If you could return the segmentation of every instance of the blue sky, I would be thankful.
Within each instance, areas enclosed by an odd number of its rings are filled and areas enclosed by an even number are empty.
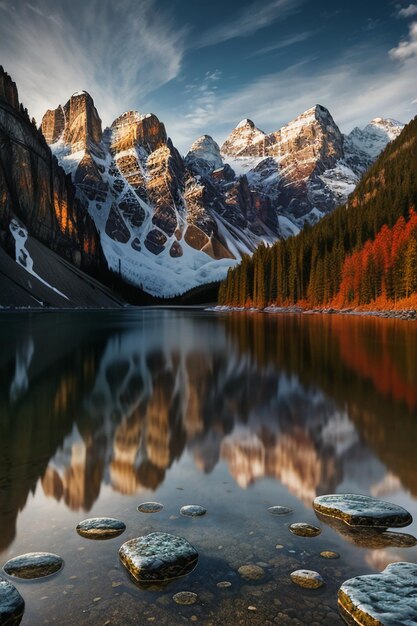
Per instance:
[[[92,95],[105,126],[125,110],[132,108],[144,113],[153,111],[165,123],[168,133],[180,150],[185,151],[194,139],[205,132],[220,142],[241,119],[249,117],[264,131],[275,130],[317,102],[326,106],[343,131],[348,132],[356,125],[364,126],[373,116],[392,117],[407,122],[417,113],[417,5],[408,1],[358,0],[337,3],[323,0],[75,0],[0,0],[0,62],[17,82],[21,99],[39,123],[45,110],[65,103],[73,92],[84,89]]]

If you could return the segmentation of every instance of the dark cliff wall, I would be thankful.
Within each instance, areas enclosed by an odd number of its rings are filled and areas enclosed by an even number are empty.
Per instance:
[[[0,65],[0,244],[12,255],[15,246],[9,231],[10,220],[15,217],[22,221],[31,235],[78,267],[97,276],[107,273],[107,266],[102,252],[98,234],[91,218],[75,197],[75,191],[70,178],[64,172],[51,152],[43,136],[20,103],[16,85]]]

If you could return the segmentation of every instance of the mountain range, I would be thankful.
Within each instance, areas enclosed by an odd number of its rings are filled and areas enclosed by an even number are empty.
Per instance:
[[[107,285],[126,283],[156,297],[171,298],[197,287],[222,280],[229,269],[264,243],[269,244],[299,232],[307,224],[312,224],[344,202],[383,148],[402,131],[400,122],[377,118],[363,129],[356,128],[347,136],[342,134],[326,108],[316,105],[277,131],[267,134],[257,128],[251,120],[242,120],[220,147],[208,134],[198,138],[183,158],[168,137],[164,124],[154,115],[128,111],[103,130],[99,114],[90,95],[85,90],[73,94],[66,104],[46,112],[39,130],[19,102],[16,86],[1,67],[0,76],[0,221],[2,249],[17,261],[22,305],[33,304],[33,283],[37,288],[37,300],[59,306],[71,301],[78,288],[69,279],[67,273],[54,283],[45,258],[45,246],[78,271],[86,272]],[[110,292],[99,292],[101,305],[109,305]],[[96,288],[89,288],[88,305],[98,296]],[[81,305],[87,294],[74,300]],[[25,270],[32,275],[28,286]],[[84,288],[90,283],[81,278]]]

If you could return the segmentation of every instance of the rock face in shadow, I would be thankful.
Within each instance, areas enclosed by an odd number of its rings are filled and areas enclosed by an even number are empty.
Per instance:
[[[19,102],[16,86],[6,72],[0,67],[0,244],[14,259],[16,246],[10,233],[9,228],[12,219],[17,218],[27,229],[32,236],[79,268],[97,275],[108,270],[103,256],[98,234],[93,222],[82,204],[76,199],[73,184],[54,158],[42,134],[30,120],[26,111]],[[55,138],[62,129],[62,120],[59,113],[53,114],[49,113],[45,125],[45,131],[50,138]]]

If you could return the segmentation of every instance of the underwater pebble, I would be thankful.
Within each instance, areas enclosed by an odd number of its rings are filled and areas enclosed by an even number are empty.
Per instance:
[[[196,603],[198,599],[198,597],[196,593],[185,591],[184,591],[176,593],[173,597],[173,599],[177,604],[184,605],[191,605]]]
[[[263,569],[256,565],[250,564],[246,564],[238,568],[238,572],[240,576],[246,580],[259,580],[263,578],[265,574]]]

